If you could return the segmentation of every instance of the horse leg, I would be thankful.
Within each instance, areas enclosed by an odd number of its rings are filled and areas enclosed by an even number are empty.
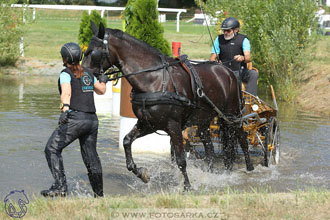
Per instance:
[[[183,140],[183,146],[186,158],[189,158],[189,155],[192,150],[192,146],[190,145],[189,140]],[[171,162],[174,163],[175,161],[175,149],[173,144],[171,140],[170,142],[171,148],[170,155],[171,153]]]
[[[150,178],[147,173],[147,169],[142,167],[138,168],[134,162],[132,155],[131,148],[133,141],[140,137],[142,137],[148,134],[152,133],[148,126],[141,126],[141,123],[138,121],[133,128],[124,138],[123,143],[125,152],[127,169],[132,172],[144,182],[147,183],[149,182]]]
[[[226,169],[228,170],[232,170],[235,157],[236,153],[234,144],[236,143],[234,140],[235,136],[233,133],[233,128],[232,130],[231,126],[225,125],[223,125],[223,142],[224,160],[224,164]]]
[[[171,156],[171,162],[174,163],[175,159],[175,149],[173,145],[172,140],[170,142],[171,148],[170,152]]]
[[[183,144],[183,139],[181,131],[181,123],[171,120],[168,124],[168,126],[167,131],[171,138],[171,142],[174,149],[176,161],[178,166],[182,173],[184,177],[184,190],[187,191],[189,190],[191,186],[189,180],[186,170],[186,162],[184,149]]]
[[[250,171],[254,170],[254,167],[252,163],[251,162],[248,147],[247,135],[245,131],[244,133],[243,127],[239,127],[237,130],[236,134],[237,134],[236,136],[239,142],[244,154],[247,170]]]
[[[210,131],[209,131],[208,127],[202,127],[201,130],[200,134],[201,140],[204,146],[205,150],[206,160],[208,164],[208,170],[209,172],[213,172],[213,167],[214,151],[214,147],[212,143],[210,135]]]

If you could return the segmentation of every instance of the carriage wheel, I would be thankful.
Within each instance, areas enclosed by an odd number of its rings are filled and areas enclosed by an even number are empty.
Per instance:
[[[265,134],[266,134],[264,145],[264,158],[265,166],[269,167],[271,164],[276,165],[279,163],[280,158],[280,154],[279,141],[280,131],[278,123],[277,118],[273,117],[271,117],[268,122],[268,123]]]

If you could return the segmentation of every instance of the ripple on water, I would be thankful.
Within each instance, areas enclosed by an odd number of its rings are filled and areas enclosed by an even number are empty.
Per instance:
[[[187,171],[194,191],[213,191],[222,190],[228,186],[232,187],[238,190],[249,190],[254,187],[266,188],[271,187],[273,191],[282,191],[295,190],[300,186],[312,186],[318,188],[325,187],[330,189],[330,138],[329,134],[330,126],[330,119],[317,116],[294,109],[287,111],[285,106],[280,106],[279,118],[281,133],[281,160],[278,166],[265,167],[259,164],[263,156],[252,155],[255,170],[251,172],[246,171],[243,157],[237,160],[231,173],[225,170],[221,159],[215,163],[215,169],[213,173],[207,172],[206,166],[203,160],[191,157],[187,162]],[[44,155],[44,147],[51,133],[57,125],[59,111],[58,106],[59,100],[55,77],[52,83],[33,85],[34,79],[27,81],[21,80],[16,83],[12,83],[13,79],[4,80],[0,89],[0,161],[1,193],[9,192],[14,189],[24,189],[30,194],[39,194],[40,190],[47,188],[53,183]],[[119,122],[120,118],[109,115],[99,115],[98,151],[102,164],[104,179],[104,191],[108,194],[151,193],[166,191],[171,192],[183,192],[183,177],[176,164],[171,163],[169,155],[145,154],[132,154],[138,167],[144,166],[149,170],[150,181],[147,185],[126,169],[126,162],[123,150],[118,148],[119,139]],[[80,196],[92,195],[85,166],[82,161],[78,142],[74,142],[64,150],[63,157],[70,191],[75,195]]]

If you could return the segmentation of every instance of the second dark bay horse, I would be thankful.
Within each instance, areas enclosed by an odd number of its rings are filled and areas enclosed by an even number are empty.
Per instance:
[[[96,77],[103,69],[107,70],[113,65],[117,67],[132,86],[132,108],[138,120],[134,127],[125,137],[123,141],[126,159],[127,169],[147,183],[150,179],[145,168],[138,168],[132,157],[131,146],[134,140],[159,130],[163,130],[170,136],[177,164],[184,177],[184,188],[189,190],[190,184],[186,169],[186,161],[183,144],[182,131],[186,126],[197,125],[201,132],[201,139],[204,145],[209,168],[212,169],[214,151],[208,128],[213,118],[218,114],[210,104],[196,94],[192,77],[177,60],[162,54],[156,49],[120,30],[105,28],[101,22],[99,29],[92,21],[91,23],[94,35],[91,40],[82,63],[84,67],[92,69]],[[207,62],[193,65],[197,73],[204,90],[196,92],[202,93],[229,119],[239,119],[241,115],[240,90],[236,79],[233,73],[222,65]],[[235,145],[237,138],[244,152],[247,170],[254,169],[249,157],[247,138],[240,122],[229,123],[220,117],[221,127],[224,131],[224,162],[227,169],[232,169],[235,152]]]

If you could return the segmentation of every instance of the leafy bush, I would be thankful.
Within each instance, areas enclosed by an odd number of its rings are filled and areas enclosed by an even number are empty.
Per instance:
[[[91,30],[90,24],[90,20],[92,20],[98,27],[101,21],[104,25],[106,28],[106,21],[103,17],[102,19],[101,16],[96,10],[93,10],[90,15],[89,15],[87,11],[84,11],[82,15],[80,25],[78,37],[78,41],[83,51],[84,52],[85,52],[87,48],[91,38],[93,35],[92,28]]]
[[[23,35],[24,31],[23,28],[23,24],[24,24],[22,20],[23,16],[23,12],[22,8],[12,8],[11,5],[17,3],[17,0],[0,0],[0,31],[1,29],[0,36],[0,66],[14,65],[20,57],[20,50],[19,45],[20,39]]]
[[[275,87],[280,99],[287,100],[291,100],[294,96],[295,91],[299,82],[300,78],[299,74],[304,66],[304,58],[302,54],[303,50],[312,42],[312,38],[308,34],[309,29],[312,30],[315,26],[314,12],[318,9],[314,0],[238,0],[234,1],[230,0],[208,0],[204,6],[206,11],[214,15],[216,11],[227,11],[229,16],[235,17],[242,21],[241,32],[247,35],[251,43],[251,52],[254,66],[259,69],[259,82],[267,84],[273,84]],[[224,12],[219,16],[224,19]]]
[[[158,49],[163,53],[170,56],[171,51],[170,46],[168,41],[163,37],[164,29],[158,21],[158,16],[159,14],[157,8],[157,0],[129,0],[123,13],[126,23],[126,32],[140,40],[141,40]]]

